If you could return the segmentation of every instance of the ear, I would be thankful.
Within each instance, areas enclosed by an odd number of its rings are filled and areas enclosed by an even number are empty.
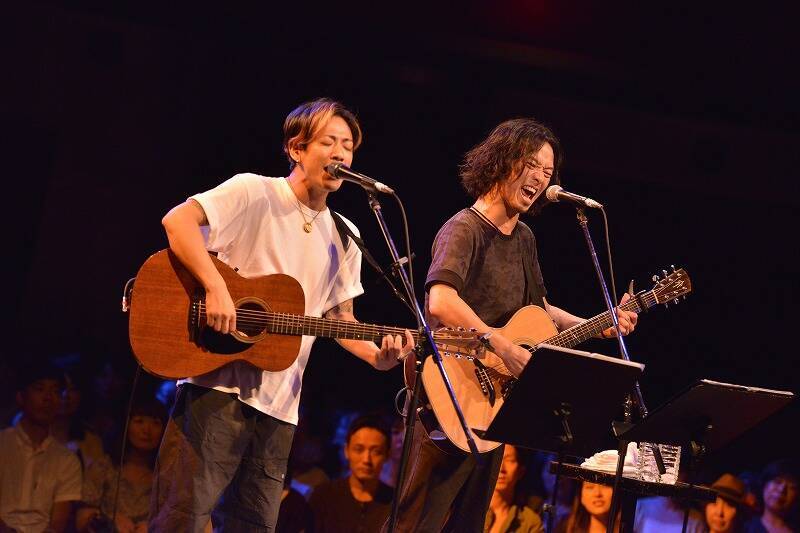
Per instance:
[[[296,162],[294,163],[299,163],[301,154],[305,149],[298,143],[296,139],[291,139],[288,143],[287,147],[290,158]]]

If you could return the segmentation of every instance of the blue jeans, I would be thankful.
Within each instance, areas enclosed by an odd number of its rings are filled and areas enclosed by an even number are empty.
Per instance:
[[[295,426],[267,415],[239,401],[235,395],[189,384],[181,384],[161,445],[154,475],[149,526],[149,531],[166,532],[203,531],[213,513],[215,531],[274,531],[281,499],[285,474]]]

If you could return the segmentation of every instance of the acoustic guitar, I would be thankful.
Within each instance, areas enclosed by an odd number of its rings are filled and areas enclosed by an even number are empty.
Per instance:
[[[145,370],[163,378],[185,378],[207,373],[233,361],[245,361],[266,371],[280,371],[289,367],[299,354],[302,335],[347,339],[370,340],[379,344],[385,335],[404,335],[404,328],[384,326],[304,315],[305,301],[303,290],[298,281],[288,275],[277,274],[245,279],[216,257],[210,256],[226,283],[236,308],[237,331],[222,335],[206,325],[204,289],[169,249],[157,252],[147,259],[137,274],[131,296],[129,335],[132,351]],[[443,328],[434,332],[434,340],[441,349],[452,353],[477,354],[478,342],[474,333]],[[419,334],[412,332],[416,341]]]
[[[485,430],[498,412],[516,381],[497,355],[489,351],[467,353],[441,351],[443,363],[469,428]],[[611,316],[607,311],[558,333],[546,310],[531,304],[517,311],[504,327],[493,329],[516,344],[525,348],[535,357],[536,346],[541,343],[571,348],[612,326]],[[419,410],[419,417],[428,434],[439,447],[446,451],[452,451],[454,446],[469,453],[469,447],[460,422],[435,362],[429,355],[424,361],[421,377],[428,403]],[[682,268],[671,273],[664,273],[663,279],[654,278],[655,284],[651,290],[640,292],[619,307],[624,310],[642,312],[657,304],[668,304],[691,292],[691,282],[687,273]],[[502,444],[473,436],[479,452],[488,452]],[[406,358],[404,372],[407,387],[411,388],[415,379],[414,362]]]

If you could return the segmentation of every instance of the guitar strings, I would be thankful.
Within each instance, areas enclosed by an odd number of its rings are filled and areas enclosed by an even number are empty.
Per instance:
[[[288,332],[318,331],[342,334],[377,339],[387,334],[402,335],[405,330],[402,328],[314,317],[247,309],[237,309],[237,322],[241,325],[265,329],[272,326],[274,333]],[[542,342],[563,347],[574,346],[594,335],[599,327],[601,331],[612,324],[609,313],[605,312],[569,328]],[[503,361],[496,364],[487,365],[485,369],[511,375]],[[654,291],[650,291],[640,297],[646,304],[645,309],[650,307],[658,301],[653,295]],[[624,310],[636,310],[640,311],[637,299],[632,299],[618,307]],[[433,333],[435,339],[454,341],[457,337]],[[205,303],[201,302],[199,306],[201,316],[205,315]],[[418,333],[412,332],[412,336],[416,341]],[[531,353],[536,348],[530,348]]]

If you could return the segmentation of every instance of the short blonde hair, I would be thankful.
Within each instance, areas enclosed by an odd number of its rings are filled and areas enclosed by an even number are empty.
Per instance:
[[[283,149],[289,162],[290,172],[296,164],[289,154],[290,147],[304,149],[321,129],[325,127],[334,116],[342,118],[350,128],[353,138],[353,151],[357,149],[362,141],[362,134],[360,126],[355,114],[346,108],[340,103],[328,98],[322,98],[303,103],[292,111],[287,117],[284,123],[284,134]]]

